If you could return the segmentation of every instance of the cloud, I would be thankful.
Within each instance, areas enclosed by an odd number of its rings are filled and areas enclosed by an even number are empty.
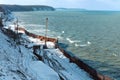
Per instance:
[[[109,9],[119,9],[120,11],[120,6],[119,8],[120,4],[120,0],[95,0],[97,1],[101,4],[107,5],[104,7],[109,7]]]
[[[120,0],[96,0],[96,1],[108,4],[113,4],[120,3]]]

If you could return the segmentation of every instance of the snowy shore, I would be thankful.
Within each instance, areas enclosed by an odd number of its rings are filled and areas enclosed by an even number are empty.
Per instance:
[[[22,79],[29,80],[75,80],[73,79],[82,80],[92,80],[88,74],[77,66],[76,64],[72,63],[70,63],[68,58],[66,58],[60,50],[55,48],[55,44],[52,42],[47,42],[47,49],[44,49],[43,46],[45,45],[45,41],[41,41],[36,38],[34,38],[27,36],[24,32],[14,29],[16,28],[14,24],[14,19],[13,15],[9,14],[4,16],[3,23],[4,26],[1,28],[0,33],[1,38],[0,43],[0,76],[0,80],[24,80]],[[42,55],[42,61],[37,60],[36,56],[33,53],[33,48],[30,48],[34,46],[35,45],[39,45],[41,46],[39,50],[37,52],[41,57]],[[17,44],[17,38],[16,41],[13,37],[9,37],[12,35],[17,33],[18,31],[18,34],[22,34],[20,38],[19,37],[20,43],[21,44]],[[8,32],[10,31],[8,30],[13,31],[13,34]],[[24,46],[27,45],[27,48]]]
[[[28,32],[23,28],[20,27],[20,24],[18,27],[18,23],[14,23],[16,22],[14,15],[10,14],[6,15],[4,15],[3,22],[3,26],[0,27],[0,38],[1,36],[0,45],[0,80],[93,80],[91,75],[89,74],[74,63],[67,57],[64,54],[57,46],[56,48],[56,40],[51,38],[46,42],[45,39],[47,38],[43,37],[39,36],[36,37],[32,34]],[[46,48],[44,48],[44,47],[46,43]],[[30,36],[31,34],[32,36],[32,37]],[[40,56],[40,60],[39,58]],[[102,80],[101,78],[100,80]],[[105,80],[107,80],[106,78]],[[109,78],[108,80],[110,80]],[[38,37],[40,38],[37,38]]]

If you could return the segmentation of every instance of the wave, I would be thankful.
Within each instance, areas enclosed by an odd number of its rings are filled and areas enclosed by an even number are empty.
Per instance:
[[[76,40],[71,40],[70,38],[66,38],[67,41],[72,44],[75,43],[81,42],[82,41]]]
[[[61,36],[57,36],[58,39],[63,39],[63,37]]]
[[[88,41],[86,44],[79,44],[75,43],[75,46],[78,47],[84,47],[92,45],[90,44],[92,43]]]
[[[62,31],[62,34],[66,33],[64,32],[66,31]]]
[[[27,24],[24,26],[28,26],[39,27],[45,27],[45,25],[33,24]]]
[[[119,56],[117,54],[113,53],[112,55],[116,57],[117,56]]]

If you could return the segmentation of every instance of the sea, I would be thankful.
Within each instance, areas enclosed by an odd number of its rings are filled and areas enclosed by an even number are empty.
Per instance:
[[[47,37],[51,37],[55,38],[59,40],[59,44],[65,49],[71,52],[85,62],[95,69],[100,73],[109,76],[115,80],[120,80],[120,12],[118,11],[81,11],[77,10],[79,11],[40,11],[20,12],[14,12],[15,15],[18,19],[20,25],[24,25],[21,27],[24,27],[29,31],[36,34],[43,35],[43,37],[46,33],[46,31],[47,29]],[[46,18],[48,18],[48,28],[46,29]]]

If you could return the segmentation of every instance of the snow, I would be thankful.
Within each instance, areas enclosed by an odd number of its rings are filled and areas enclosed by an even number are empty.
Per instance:
[[[64,56],[62,52],[58,49],[55,49],[55,44],[52,42],[46,42],[48,49],[43,49],[44,44],[45,46],[45,41],[40,41],[39,39],[28,36],[22,31],[18,31],[18,33],[23,33],[21,37],[21,45],[17,44],[12,38],[8,38],[7,36],[3,34],[1,30],[0,31],[0,38],[1,36],[0,43],[0,80],[60,80],[60,76],[61,77],[65,80],[93,80],[85,71],[79,68],[76,64],[72,63],[70,63],[69,59]],[[39,45],[41,46],[40,49],[37,50],[37,54],[38,54],[43,57],[43,61],[38,61],[33,53],[33,49],[32,48],[35,45]],[[4,29],[9,29],[16,32],[15,27],[13,23],[14,22],[9,21],[5,21],[7,22],[4,22]],[[11,20],[12,20],[13,16],[8,15],[10,21]],[[31,48],[25,48],[25,44],[26,45]]]
[[[21,80],[19,76],[20,75],[18,75],[13,71],[17,71],[18,69],[17,64],[16,66],[17,55],[13,55],[18,52],[12,47],[9,46],[12,45],[7,42],[8,41],[10,40],[4,35],[0,32],[0,38],[1,36],[0,45],[0,73],[1,77],[0,75],[0,80],[17,80],[15,79],[20,80]]]
[[[34,73],[35,71],[39,77],[40,80],[59,80],[59,77],[55,75],[58,75],[54,70],[44,64],[43,62],[39,61],[34,61],[30,63],[32,64],[30,65],[32,69],[33,66],[34,68],[33,69]]]
[[[28,48],[29,47],[36,45],[45,45],[45,41],[42,41],[36,38],[35,38],[30,37],[26,35],[21,37],[25,37],[23,38],[33,43],[28,44]],[[46,43],[47,47],[47,48],[51,49],[55,48],[55,44],[52,42],[47,41]]]
[[[13,44],[10,40],[9,42],[10,39],[0,32],[0,38],[1,36],[0,45],[0,73],[1,77],[0,75],[0,80],[22,80],[20,76],[20,74],[15,74],[18,72],[16,71],[21,71],[22,75],[23,73],[25,77],[26,75],[25,79],[26,78],[25,80],[29,80],[30,77],[30,79],[39,80],[59,80],[59,76],[58,75],[55,71],[45,64],[43,62],[39,61],[33,61],[32,58],[33,55],[31,50],[29,50],[21,45],[22,46],[17,47],[17,45],[15,48],[14,42]],[[20,48],[21,52],[19,50]],[[39,78],[36,77],[40,76],[39,77]],[[4,47],[3,45],[4,43]],[[10,42],[12,43],[9,43]],[[38,75],[35,75],[36,74]]]
[[[76,64],[72,63],[69,62],[69,59],[64,56],[62,52],[58,49],[45,49],[44,52],[43,57],[44,55],[44,62],[50,66],[58,73],[60,74],[58,75],[64,76],[62,77],[66,80],[75,80],[73,79],[80,80],[93,80],[89,77],[88,73],[87,73],[83,70],[79,68]]]

